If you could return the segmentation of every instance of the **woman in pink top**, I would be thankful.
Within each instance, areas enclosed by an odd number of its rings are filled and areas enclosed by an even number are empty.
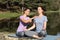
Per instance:
[[[33,18],[26,17],[29,15],[30,11],[30,10],[31,9],[28,8],[24,9],[24,14],[20,16],[20,19],[19,26],[18,26],[16,35],[20,37],[24,36],[24,30],[25,32],[28,24],[29,23],[30,23],[32,19]]]

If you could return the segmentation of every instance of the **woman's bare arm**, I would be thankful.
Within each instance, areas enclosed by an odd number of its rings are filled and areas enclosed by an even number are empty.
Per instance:
[[[33,26],[27,29],[30,30],[31,30],[35,28],[35,23],[33,23]]]
[[[24,18],[21,18],[19,19],[25,23],[27,23],[32,21],[32,19],[25,20]]]
[[[47,24],[47,22],[44,22],[43,29],[44,30],[46,30]]]

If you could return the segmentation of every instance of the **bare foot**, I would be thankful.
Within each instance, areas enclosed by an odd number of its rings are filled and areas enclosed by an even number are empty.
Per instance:
[[[33,35],[33,37],[39,39],[43,39],[43,37],[40,37],[36,35]]]

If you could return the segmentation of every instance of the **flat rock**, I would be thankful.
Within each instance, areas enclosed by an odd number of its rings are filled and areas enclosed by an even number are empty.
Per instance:
[[[17,37],[15,36],[17,35],[13,34],[9,36],[7,35],[5,35],[5,40],[39,40],[37,39],[27,37],[23,37],[19,38],[21,37]]]
[[[21,38],[9,37],[7,37],[6,35],[5,40],[38,40],[36,39],[27,38],[25,37]]]
[[[36,39],[28,37],[21,37],[21,38],[16,36],[15,34],[10,34],[10,37],[8,34],[0,33],[0,40],[39,40],[37,39]],[[56,36],[52,35],[47,35],[46,37],[41,40],[60,40],[60,36],[54,35]]]
[[[4,35],[0,33],[0,40],[5,40],[5,36]]]
[[[59,40],[60,40],[60,36],[59,38],[56,39]]]

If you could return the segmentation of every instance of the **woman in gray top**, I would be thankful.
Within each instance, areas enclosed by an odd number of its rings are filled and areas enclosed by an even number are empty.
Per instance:
[[[46,33],[46,28],[47,22],[47,18],[43,13],[44,11],[42,7],[38,7],[38,13],[39,15],[34,18],[34,21],[33,26],[28,29],[27,30],[25,33],[25,35],[36,38],[39,38],[37,39],[42,38],[39,36],[44,36]],[[36,31],[28,31],[34,29],[36,26]]]

